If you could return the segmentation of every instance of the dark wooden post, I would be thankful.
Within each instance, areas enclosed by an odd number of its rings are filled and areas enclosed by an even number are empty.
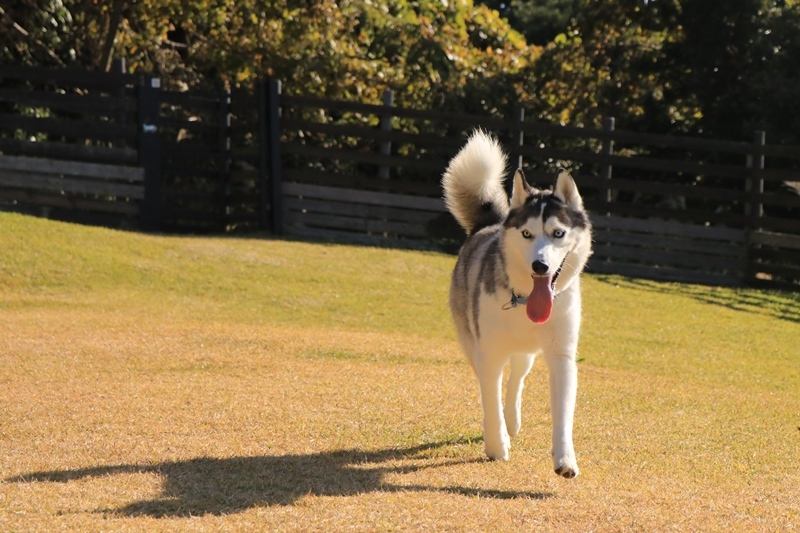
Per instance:
[[[259,79],[256,84],[256,95],[258,107],[258,172],[259,194],[259,228],[266,231],[270,226],[270,218],[267,213],[271,208],[269,198],[268,163],[269,159],[267,138],[268,124],[267,91],[267,82],[263,79]]]
[[[765,131],[755,131],[753,139],[753,150],[751,154],[748,154],[748,167],[751,171],[746,184],[746,189],[748,193],[748,202],[746,205],[746,214],[750,215],[753,221],[753,229],[758,231],[758,219],[763,217],[763,204],[759,196],[764,192],[764,181],[759,171],[764,170],[765,166],[765,157],[763,151],[765,144]]]
[[[280,145],[281,130],[280,125],[280,102],[281,84],[279,80],[265,80],[258,83],[259,116],[259,171],[261,191],[261,227],[265,229],[268,222],[274,235],[283,235],[282,178],[282,167]],[[268,221],[266,215],[267,204],[270,206],[270,216]]]
[[[601,171],[601,177],[608,182],[605,189],[604,201],[607,207],[607,215],[611,215],[611,205],[613,197],[610,181],[612,178],[612,165],[610,161],[602,166]],[[613,155],[614,147],[614,141],[609,137],[604,137],[602,143],[601,155],[609,157]],[[615,130],[615,117],[604,117],[603,122],[603,130],[609,133]]]
[[[124,58],[115,58],[112,62],[110,71],[113,75],[117,75],[121,77],[126,73],[126,63]],[[124,104],[120,104],[120,109],[116,115],[116,121],[121,126],[128,124],[128,113],[124,108]],[[116,90],[116,96],[118,97],[120,102],[124,102],[126,95],[126,86],[125,82],[120,81],[119,85]],[[128,146],[128,142],[124,136],[120,136],[115,142],[118,147],[124,148]]]
[[[114,58],[112,62],[110,72],[117,74],[124,74],[126,70],[126,60],[123,58]]]
[[[145,194],[140,206],[140,224],[143,231],[159,231],[161,224],[162,205],[161,152],[161,146],[159,133],[160,113],[160,78],[154,77],[148,74],[142,74],[138,89],[138,140],[137,144],[138,164],[144,169],[145,179]]]
[[[385,132],[391,132],[392,128],[392,114],[385,114],[381,116],[380,123],[380,129]],[[385,108],[393,108],[394,91],[390,89],[386,89],[383,95],[383,104]],[[380,147],[380,155],[391,156],[391,141],[382,141]],[[378,177],[381,179],[389,179],[390,175],[390,165],[381,165],[379,168]]]
[[[219,122],[218,142],[219,146],[218,174],[219,184],[218,192],[219,196],[219,205],[221,221],[221,228],[223,231],[227,228],[228,218],[228,202],[230,171],[231,145],[230,135],[231,119],[231,91],[228,89],[223,89],[220,93]]]
[[[525,113],[524,109],[520,107],[516,109],[515,117],[515,121],[520,124],[520,128],[513,131],[513,137],[512,141],[517,157],[517,167],[515,168],[521,169],[523,165],[523,157],[521,152],[524,142],[524,133],[521,126],[524,121]]]
[[[756,131],[753,136],[752,151],[747,157],[747,166],[750,171],[746,181],[746,187],[747,197],[744,208],[745,214],[748,218],[748,237],[746,242],[747,272],[747,281],[753,281],[758,270],[756,264],[758,260],[756,250],[761,247],[753,240],[753,235],[761,230],[760,220],[763,215],[763,204],[760,196],[764,191],[764,181],[760,171],[765,169],[765,158],[763,150],[765,143],[765,131]]]

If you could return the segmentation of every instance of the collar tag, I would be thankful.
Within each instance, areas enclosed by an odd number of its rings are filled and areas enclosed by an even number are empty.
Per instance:
[[[521,295],[517,295],[512,288],[511,293],[511,300],[502,307],[503,310],[509,310],[515,308],[519,305],[525,305],[527,302],[527,297]]]

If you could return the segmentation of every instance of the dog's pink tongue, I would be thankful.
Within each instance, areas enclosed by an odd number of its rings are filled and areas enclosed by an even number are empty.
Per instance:
[[[551,284],[551,278],[548,276],[534,276],[533,279],[534,286],[528,298],[526,306],[526,312],[529,319],[535,323],[541,324],[547,321],[551,314],[553,302],[553,294]]]

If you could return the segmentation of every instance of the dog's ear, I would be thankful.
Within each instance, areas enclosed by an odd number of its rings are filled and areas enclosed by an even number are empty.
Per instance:
[[[528,184],[521,169],[517,169],[514,176],[513,188],[510,206],[513,209],[522,206],[530,195],[532,191],[531,187]]]
[[[578,191],[576,184],[568,171],[561,169],[558,174],[555,187],[554,194],[569,206],[578,209],[583,209],[583,204],[582,199]]]

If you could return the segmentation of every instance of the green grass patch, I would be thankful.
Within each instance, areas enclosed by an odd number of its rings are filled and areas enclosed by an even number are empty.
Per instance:
[[[584,276],[584,323],[579,352],[580,381],[574,440],[582,475],[570,482],[551,473],[547,374],[537,362],[524,390],[523,432],[512,440],[511,459],[505,464],[483,460],[478,386],[457,345],[446,302],[454,256],[256,237],[183,237],[135,234],[0,213],[0,530],[326,530],[701,530],[774,531],[800,528],[800,358],[800,296],[788,292],[707,287],[592,275]]]

